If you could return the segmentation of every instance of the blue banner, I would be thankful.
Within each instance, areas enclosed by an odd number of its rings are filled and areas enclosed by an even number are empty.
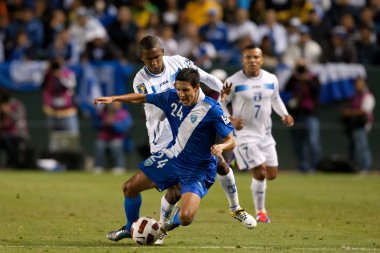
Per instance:
[[[320,100],[321,104],[325,104],[331,102],[344,100],[350,98],[354,93],[354,80],[358,77],[366,77],[366,71],[364,66],[360,64],[332,63],[326,64],[318,64],[309,66],[310,72],[318,76],[321,85],[320,90]],[[276,75],[279,79],[280,86],[280,90],[283,90],[286,84],[292,73],[292,69],[283,66],[276,71]],[[289,94],[282,92],[281,96],[285,101],[289,98]]]
[[[13,61],[0,64],[0,86],[5,87],[12,90],[27,91],[32,91],[40,88],[44,78],[45,72],[49,64],[45,61],[34,61],[30,62],[18,61]]]
[[[108,61],[110,62],[86,63],[67,66],[76,73],[77,84],[76,87],[76,101],[81,111],[85,114],[90,115],[94,113],[95,109],[92,102],[95,97],[112,95],[125,94],[127,90],[128,80],[133,71],[133,66],[128,64],[121,64],[117,61]],[[48,65],[48,61],[33,61],[29,62],[19,61],[13,61],[0,64],[0,86],[4,87],[11,90],[22,91],[34,91],[41,88]]]

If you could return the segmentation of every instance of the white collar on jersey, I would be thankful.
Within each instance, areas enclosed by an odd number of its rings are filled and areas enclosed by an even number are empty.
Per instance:
[[[163,65],[163,71],[157,74],[152,73],[145,65],[144,68],[145,72],[149,75],[148,76],[154,77],[158,77],[163,75],[166,69],[165,64],[164,62]]]
[[[259,75],[257,76],[250,76],[245,73],[243,69],[242,71],[243,73],[247,78],[251,78],[256,80],[257,79],[261,78],[262,74],[263,74],[263,70],[261,69],[260,68]]]

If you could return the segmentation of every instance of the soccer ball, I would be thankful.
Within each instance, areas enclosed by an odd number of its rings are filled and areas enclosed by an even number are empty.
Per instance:
[[[137,243],[143,245],[150,245],[154,243],[158,238],[161,232],[159,223],[154,219],[150,217],[140,217],[132,224],[131,231],[132,239]]]

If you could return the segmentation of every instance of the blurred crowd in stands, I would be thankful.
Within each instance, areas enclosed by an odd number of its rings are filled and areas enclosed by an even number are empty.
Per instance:
[[[279,78],[284,95],[289,94],[285,104],[295,117],[296,126],[292,132],[294,152],[298,161],[298,169],[307,172],[315,169],[322,155],[319,120],[317,113],[319,103],[345,99],[357,95],[353,108],[356,117],[361,106],[369,109],[361,110],[361,117],[365,114],[372,115],[374,99],[362,103],[363,97],[369,91],[354,93],[353,79],[366,74],[357,75],[356,67],[327,66],[314,73],[309,71],[311,65],[322,63],[358,63],[364,66],[380,64],[380,0],[90,0],[0,0],[0,63],[46,61],[48,66],[40,65],[42,79],[41,88],[43,92],[43,110],[47,119],[51,151],[57,151],[59,140],[64,138],[65,146],[71,150],[78,144],[79,132],[78,112],[92,117],[94,130],[97,135],[94,152],[94,171],[100,173],[107,168],[106,151],[110,154],[113,161],[112,172],[124,173],[125,160],[120,158],[120,153],[131,149],[132,143],[128,133],[132,125],[132,118],[126,108],[93,108],[92,96],[101,94],[107,85],[107,95],[125,93],[124,80],[117,82],[109,71],[103,72],[86,63],[99,63],[116,60],[122,66],[134,66],[141,63],[138,54],[138,43],[146,34],[160,37],[166,55],[180,55],[188,58],[201,68],[211,71],[216,66],[226,75],[223,67],[241,68],[241,50],[252,43],[262,49],[264,57],[264,69],[289,69],[288,78]],[[5,89],[1,91],[0,150],[5,150],[8,158],[6,164],[10,167],[23,167],[28,159],[16,160],[16,153],[27,153],[28,131],[15,131],[20,125],[27,129],[23,104],[11,97]],[[364,130],[364,123],[349,129],[350,155],[360,169],[368,170],[372,163],[366,134]],[[338,83],[344,92],[338,92],[336,85],[324,85],[322,91],[317,76],[319,72],[319,79],[328,80],[327,74],[352,81],[352,87],[349,92],[345,91],[347,82]],[[31,67],[25,75],[19,66],[15,70],[9,69],[20,79],[34,71]],[[108,80],[105,85],[95,78],[97,73]],[[368,152],[354,151],[366,143]],[[67,146],[67,138],[73,138],[73,146]],[[88,106],[90,113],[85,113],[83,104]],[[345,113],[345,122],[353,122]],[[4,80],[3,85],[14,88]],[[117,77],[123,76],[119,70]]]
[[[123,62],[138,63],[137,44],[142,37],[148,34],[154,34],[161,38],[167,55],[179,54],[189,58],[207,70],[214,63],[240,65],[239,50],[251,42],[263,48],[267,67],[273,67],[280,63],[294,64],[296,58],[304,57],[307,63],[332,62],[359,63],[367,65],[380,65],[379,45],[380,25],[380,0],[162,0],[158,1],[148,0],[17,0],[8,1],[0,0],[0,61],[25,60],[44,60],[59,57],[72,64],[78,63],[82,59],[88,59],[93,61],[117,59]]]

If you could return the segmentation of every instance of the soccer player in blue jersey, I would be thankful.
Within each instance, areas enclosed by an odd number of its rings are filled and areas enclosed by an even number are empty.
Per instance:
[[[170,56],[165,56],[164,51],[159,40],[156,36],[146,36],[139,43],[140,58],[144,65],[137,73],[133,81],[134,92],[147,94],[163,92],[174,87],[175,78],[181,69],[186,68],[193,68],[198,70],[200,77],[200,81],[216,92],[221,93],[223,88],[223,84],[219,79],[212,75],[195,66],[193,62],[186,58],[178,55]],[[242,208],[239,203],[238,193],[233,172],[224,159],[220,158],[218,162],[217,174],[220,184],[225,192],[229,203],[229,207],[231,215],[242,223],[245,227],[251,228],[257,225],[255,219]],[[153,104],[144,104],[144,108],[146,117],[146,125],[149,138],[150,152],[154,153],[166,147],[173,139],[169,124],[162,110]],[[169,219],[173,209],[180,196],[180,189],[176,185],[167,190],[166,194],[161,198],[160,219],[160,223],[163,224]],[[122,239],[123,233],[113,233],[108,235],[108,239],[115,241]],[[160,237],[154,244],[162,244],[164,237]]]
[[[163,226],[164,230],[170,230],[179,225],[186,226],[192,223],[201,201],[215,181],[218,159],[224,150],[232,150],[235,145],[234,139],[232,134],[233,128],[229,120],[225,115],[219,103],[211,98],[205,96],[200,87],[200,79],[198,71],[192,68],[184,68],[177,74],[175,82],[175,89],[171,89],[161,93],[153,94],[139,94],[133,93],[119,96],[101,97],[95,99],[93,104],[107,104],[117,101],[142,104],[147,103],[155,105],[163,111],[170,125],[173,139],[167,147],[153,154],[139,165],[140,171],[125,182],[123,188],[125,198],[124,205],[127,222],[122,232],[125,238],[130,237],[130,229],[133,223],[139,216],[139,212],[142,201],[140,192],[154,187],[161,191],[178,184],[181,186],[181,204],[168,223]],[[224,139],[220,144],[215,144],[215,138],[217,134]],[[120,233],[120,229],[114,232]]]

